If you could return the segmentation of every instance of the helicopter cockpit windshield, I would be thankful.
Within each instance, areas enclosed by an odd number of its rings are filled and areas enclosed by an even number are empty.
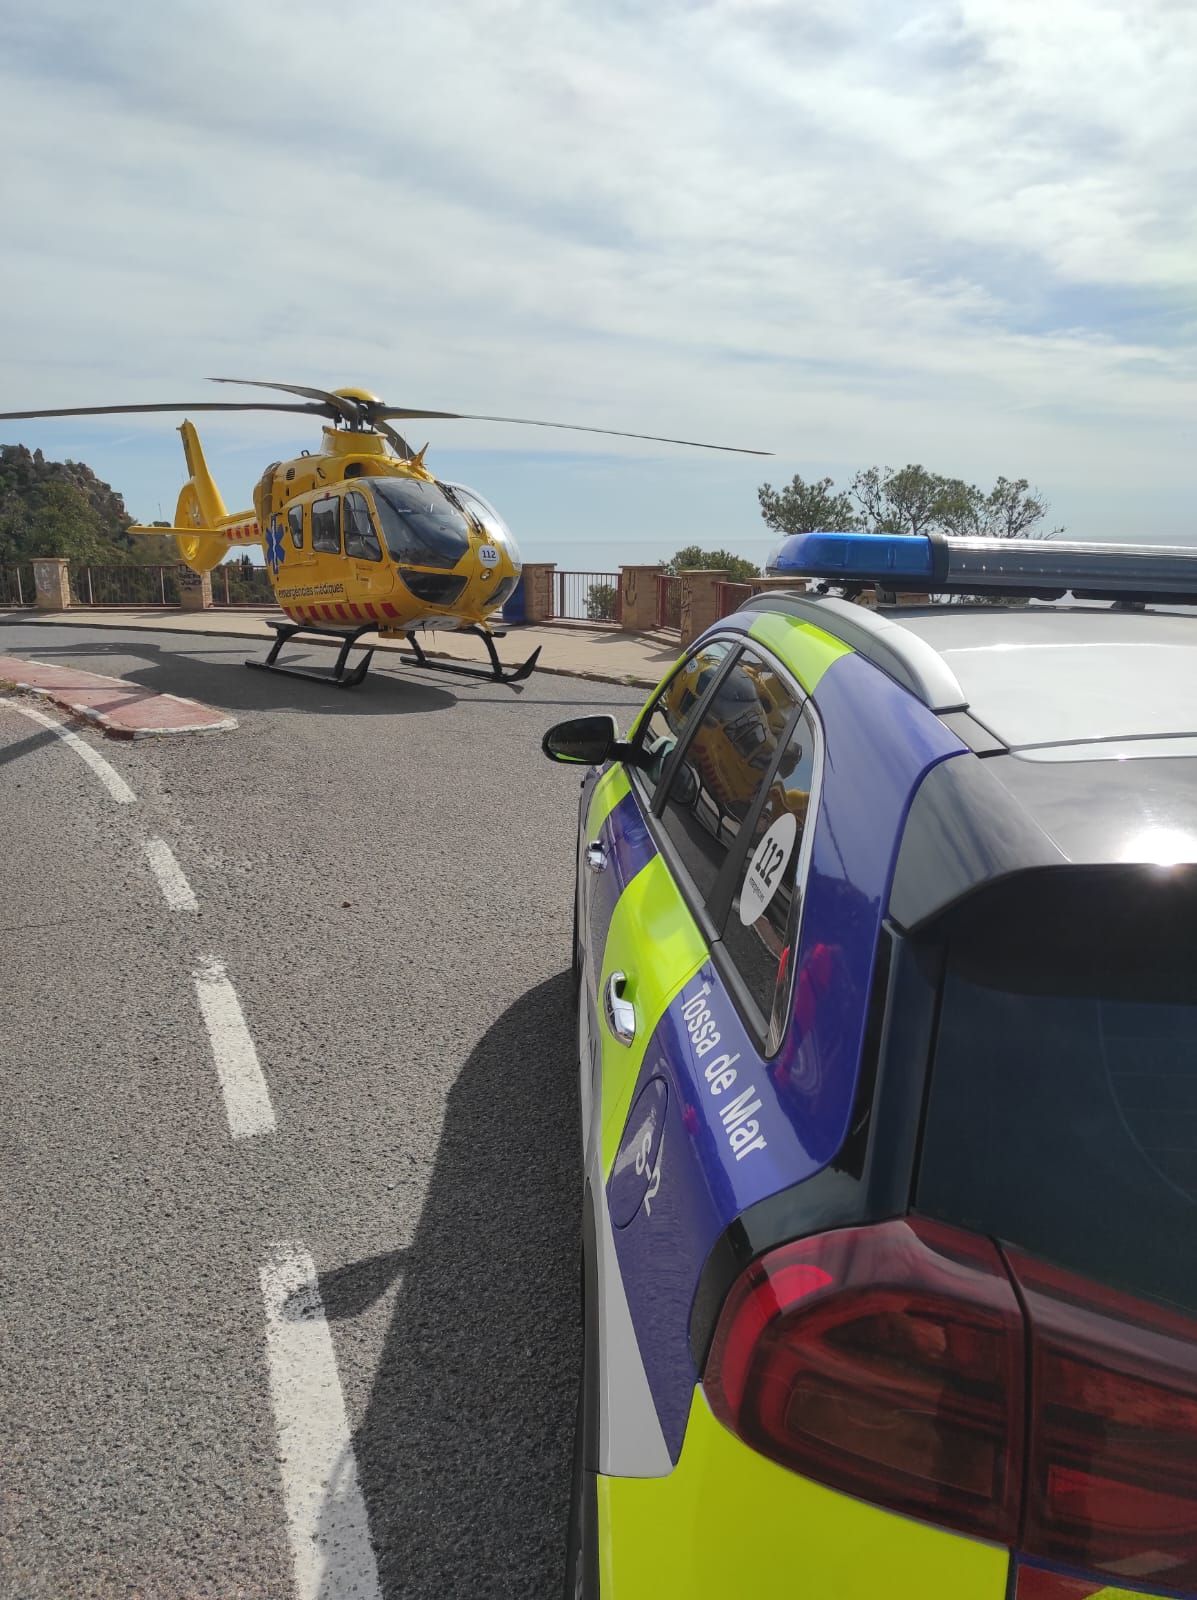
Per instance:
[[[447,485],[456,500],[460,502],[466,511],[478,524],[489,541],[502,549],[506,549],[517,562],[519,558],[514,539],[509,529],[499,514],[476,490],[468,489],[459,484]]]
[[[361,480],[373,491],[381,527],[390,556],[398,564],[452,569],[469,550],[469,526],[467,520],[436,484],[411,479],[395,478],[368,478]]]

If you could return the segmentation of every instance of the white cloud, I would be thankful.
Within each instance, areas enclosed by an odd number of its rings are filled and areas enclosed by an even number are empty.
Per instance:
[[[1188,428],[1197,394],[1194,325],[1197,15],[1165,0],[972,0],[912,7],[880,0],[834,6],[755,0],[641,5],[466,0],[443,8],[346,3],[103,5],[51,0],[0,25],[5,228],[0,285],[9,405],[197,396],[208,372],[373,385],[395,400],[675,432],[772,448],[784,455],[775,478],[811,463],[916,460],[980,479],[1004,472],[1037,477],[1063,516],[1083,485],[1153,486],[1164,520],[1187,516]],[[463,428],[460,443],[527,449],[529,437]]]

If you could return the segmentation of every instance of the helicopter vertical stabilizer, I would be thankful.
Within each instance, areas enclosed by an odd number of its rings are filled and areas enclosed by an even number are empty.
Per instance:
[[[185,420],[179,428],[189,475],[178,497],[174,521],[172,527],[133,525],[127,532],[154,535],[173,533],[180,559],[196,573],[205,573],[214,569],[235,545],[261,544],[260,528],[254,512],[230,514],[210,472],[194,424]]]
[[[185,420],[179,428],[190,478],[180,493],[175,518],[175,527],[195,526],[215,529],[228,518],[227,508],[207,466],[196,429],[190,421]]]

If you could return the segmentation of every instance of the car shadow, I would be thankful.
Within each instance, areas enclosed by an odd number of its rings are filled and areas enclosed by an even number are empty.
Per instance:
[[[396,1304],[369,1400],[354,1440],[384,1600],[413,1596],[537,1596],[556,1592],[561,1582],[580,1347],[578,1292],[580,1156],[571,980],[564,972],[522,996],[496,1021],[474,1049],[450,1092],[431,1183],[411,1245],[322,1273],[319,1286],[327,1317],[334,1321],[355,1316],[398,1281]]]

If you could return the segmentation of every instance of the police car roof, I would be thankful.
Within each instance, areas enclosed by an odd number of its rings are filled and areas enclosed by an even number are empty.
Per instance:
[[[773,593],[751,601],[752,608],[794,610],[843,640],[895,678],[941,716],[978,752],[1017,751],[1028,759],[1076,761],[1139,755],[1197,756],[1197,614],[1178,608],[1116,609],[1108,605],[885,606],[875,611],[832,597]]]
[[[978,758],[944,761],[932,768],[912,799],[892,886],[890,910],[899,926],[915,927],[982,885],[1025,869],[1077,865],[1192,862],[1197,845],[1197,615],[1176,608],[1127,611],[1098,605],[894,606],[875,611],[836,598],[770,592],[748,606],[797,614],[833,634],[913,692]]]

